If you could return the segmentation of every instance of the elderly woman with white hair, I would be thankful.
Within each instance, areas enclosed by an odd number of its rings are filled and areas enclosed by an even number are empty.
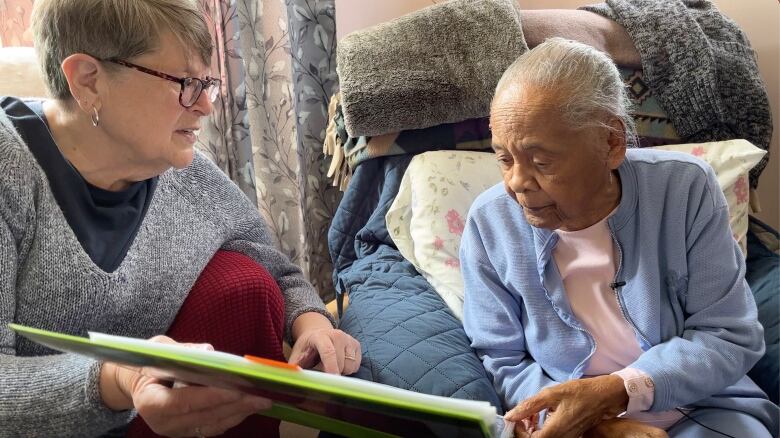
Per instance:
[[[764,353],[764,342],[754,299],[744,277],[744,258],[729,229],[727,205],[710,166],[684,154],[626,147],[634,137],[626,93],[617,68],[607,55],[584,44],[552,38],[521,56],[504,74],[497,87],[490,114],[494,148],[503,174],[503,182],[481,194],[471,207],[460,251],[465,288],[464,327],[508,410],[506,418],[517,422],[518,436],[573,438],[584,436],[619,437],[774,437],[778,435],[778,409],[745,374]]]
[[[261,333],[244,333],[255,328],[239,326],[231,335],[266,339],[281,355],[282,333],[293,345],[290,361],[309,367],[321,362],[326,372],[351,374],[359,368],[360,346],[352,337],[334,328],[332,318],[299,269],[276,249],[258,210],[214,164],[193,149],[201,118],[210,113],[221,82],[208,75],[213,46],[204,14],[195,0],[37,0],[32,19],[35,44],[52,99],[41,101],[8,97],[0,99],[0,436],[100,436],[125,427],[138,413],[155,433],[174,436],[211,436],[221,434],[271,405],[268,400],[225,389],[194,386],[174,387],[132,369],[71,354],[59,354],[14,335],[7,323],[16,323],[84,336],[88,330],[137,337],[153,337],[167,332],[205,266],[220,249],[250,259],[259,270],[256,277],[262,284],[241,306],[215,316],[206,302],[189,319],[260,320]],[[251,430],[264,436],[279,435],[277,430]]]

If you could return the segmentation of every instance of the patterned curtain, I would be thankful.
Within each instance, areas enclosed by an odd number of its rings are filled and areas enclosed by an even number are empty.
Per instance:
[[[335,39],[334,0],[201,0],[211,20],[216,47],[212,65],[213,74],[220,76],[223,82],[222,99],[216,104],[214,113],[203,124],[198,147],[209,155],[238,185],[264,215],[278,246],[297,264],[326,301],[334,296],[331,277],[332,267],[327,248],[327,228],[340,199],[340,192],[326,181],[327,166],[322,152],[327,116],[327,104],[337,85],[335,58]],[[28,20],[34,0],[0,0],[0,46],[32,46]]]
[[[278,245],[303,271],[325,300],[333,298],[332,267],[327,248],[327,230],[340,198],[340,192],[326,181],[327,164],[323,159],[322,147],[327,121],[327,105],[337,86],[335,58],[335,39],[334,0],[295,0],[273,1],[251,0],[202,0],[212,20],[217,48],[211,69],[223,79],[223,98],[201,131],[199,145],[239,186],[263,214]]]

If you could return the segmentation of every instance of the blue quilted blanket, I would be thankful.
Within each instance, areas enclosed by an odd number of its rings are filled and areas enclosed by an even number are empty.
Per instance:
[[[358,167],[334,217],[329,233],[329,248],[334,265],[334,281],[340,294],[349,293],[349,305],[341,317],[340,328],[360,341],[363,350],[362,363],[356,377],[424,393],[468,399],[489,401],[502,412],[502,406],[480,361],[474,352],[459,320],[455,318],[431,286],[396,249],[385,226],[385,215],[397,193],[402,176],[412,156],[402,155],[378,158],[364,162]]]

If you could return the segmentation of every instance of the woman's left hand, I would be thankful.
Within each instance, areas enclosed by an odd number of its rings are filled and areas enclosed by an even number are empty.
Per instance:
[[[534,396],[525,400],[505,415],[505,419],[519,423],[524,419],[528,419],[544,410],[553,411],[554,415],[547,418],[541,430],[532,433],[533,438],[578,438],[605,418],[612,418],[625,411],[628,403],[628,398],[622,378],[614,375],[606,375],[597,377],[574,380],[544,389]]]
[[[329,320],[320,314],[312,312],[301,315],[296,320],[293,328],[294,336],[298,331],[288,362],[306,368],[311,368],[321,362],[322,370],[327,373],[349,375],[355,373],[359,369],[362,354],[359,342],[345,332],[333,328]]]

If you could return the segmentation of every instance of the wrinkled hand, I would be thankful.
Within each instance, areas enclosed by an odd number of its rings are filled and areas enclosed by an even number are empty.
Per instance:
[[[616,418],[603,421],[586,432],[582,438],[669,438],[665,430],[648,425],[633,420]]]
[[[611,375],[590,378],[574,380],[544,389],[534,396],[524,401],[506,414],[505,418],[518,424],[532,422],[533,417],[545,409],[555,413],[547,418],[541,430],[525,432],[525,436],[536,438],[578,438],[606,418],[613,417],[625,411],[628,401],[622,377]]]
[[[538,430],[538,426],[539,414],[534,414],[530,417],[524,418],[515,424],[514,433],[514,438],[528,438],[532,437],[534,432]],[[548,419],[550,414],[548,412]]]
[[[161,435],[174,437],[191,436],[212,436],[219,435],[242,422],[246,417],[271,407],[271,400],[253,396],[237,391],[211,387],[195,386],[169,387],[166,382],[153,376],[160,374],[153,369],[128,367],[107,362],[101,367],[101,391],[108,406],[114,408],[125,408],[134,407],[154,432]],[[172,339],[162,336],[158,336],[150,340],[166,343],[176,343]],[[119,393],[107,398],[105,393],[112,384]],[[181,344],[198,348],[214,349],[208,344]],[[125,396],[127,403],[122,402],[118,396]],[[116,405],[118,401],[126,406]],[[110,399],[115,406],[111,406]]]
[[[288,362],[306,368],[311,368],[321,362],[322,370],[327,373],[349,375],[358,371],[361,361],[361,348],[359,342],[343,331],[331,328],[316,328],[303,332],[295,342]]]

